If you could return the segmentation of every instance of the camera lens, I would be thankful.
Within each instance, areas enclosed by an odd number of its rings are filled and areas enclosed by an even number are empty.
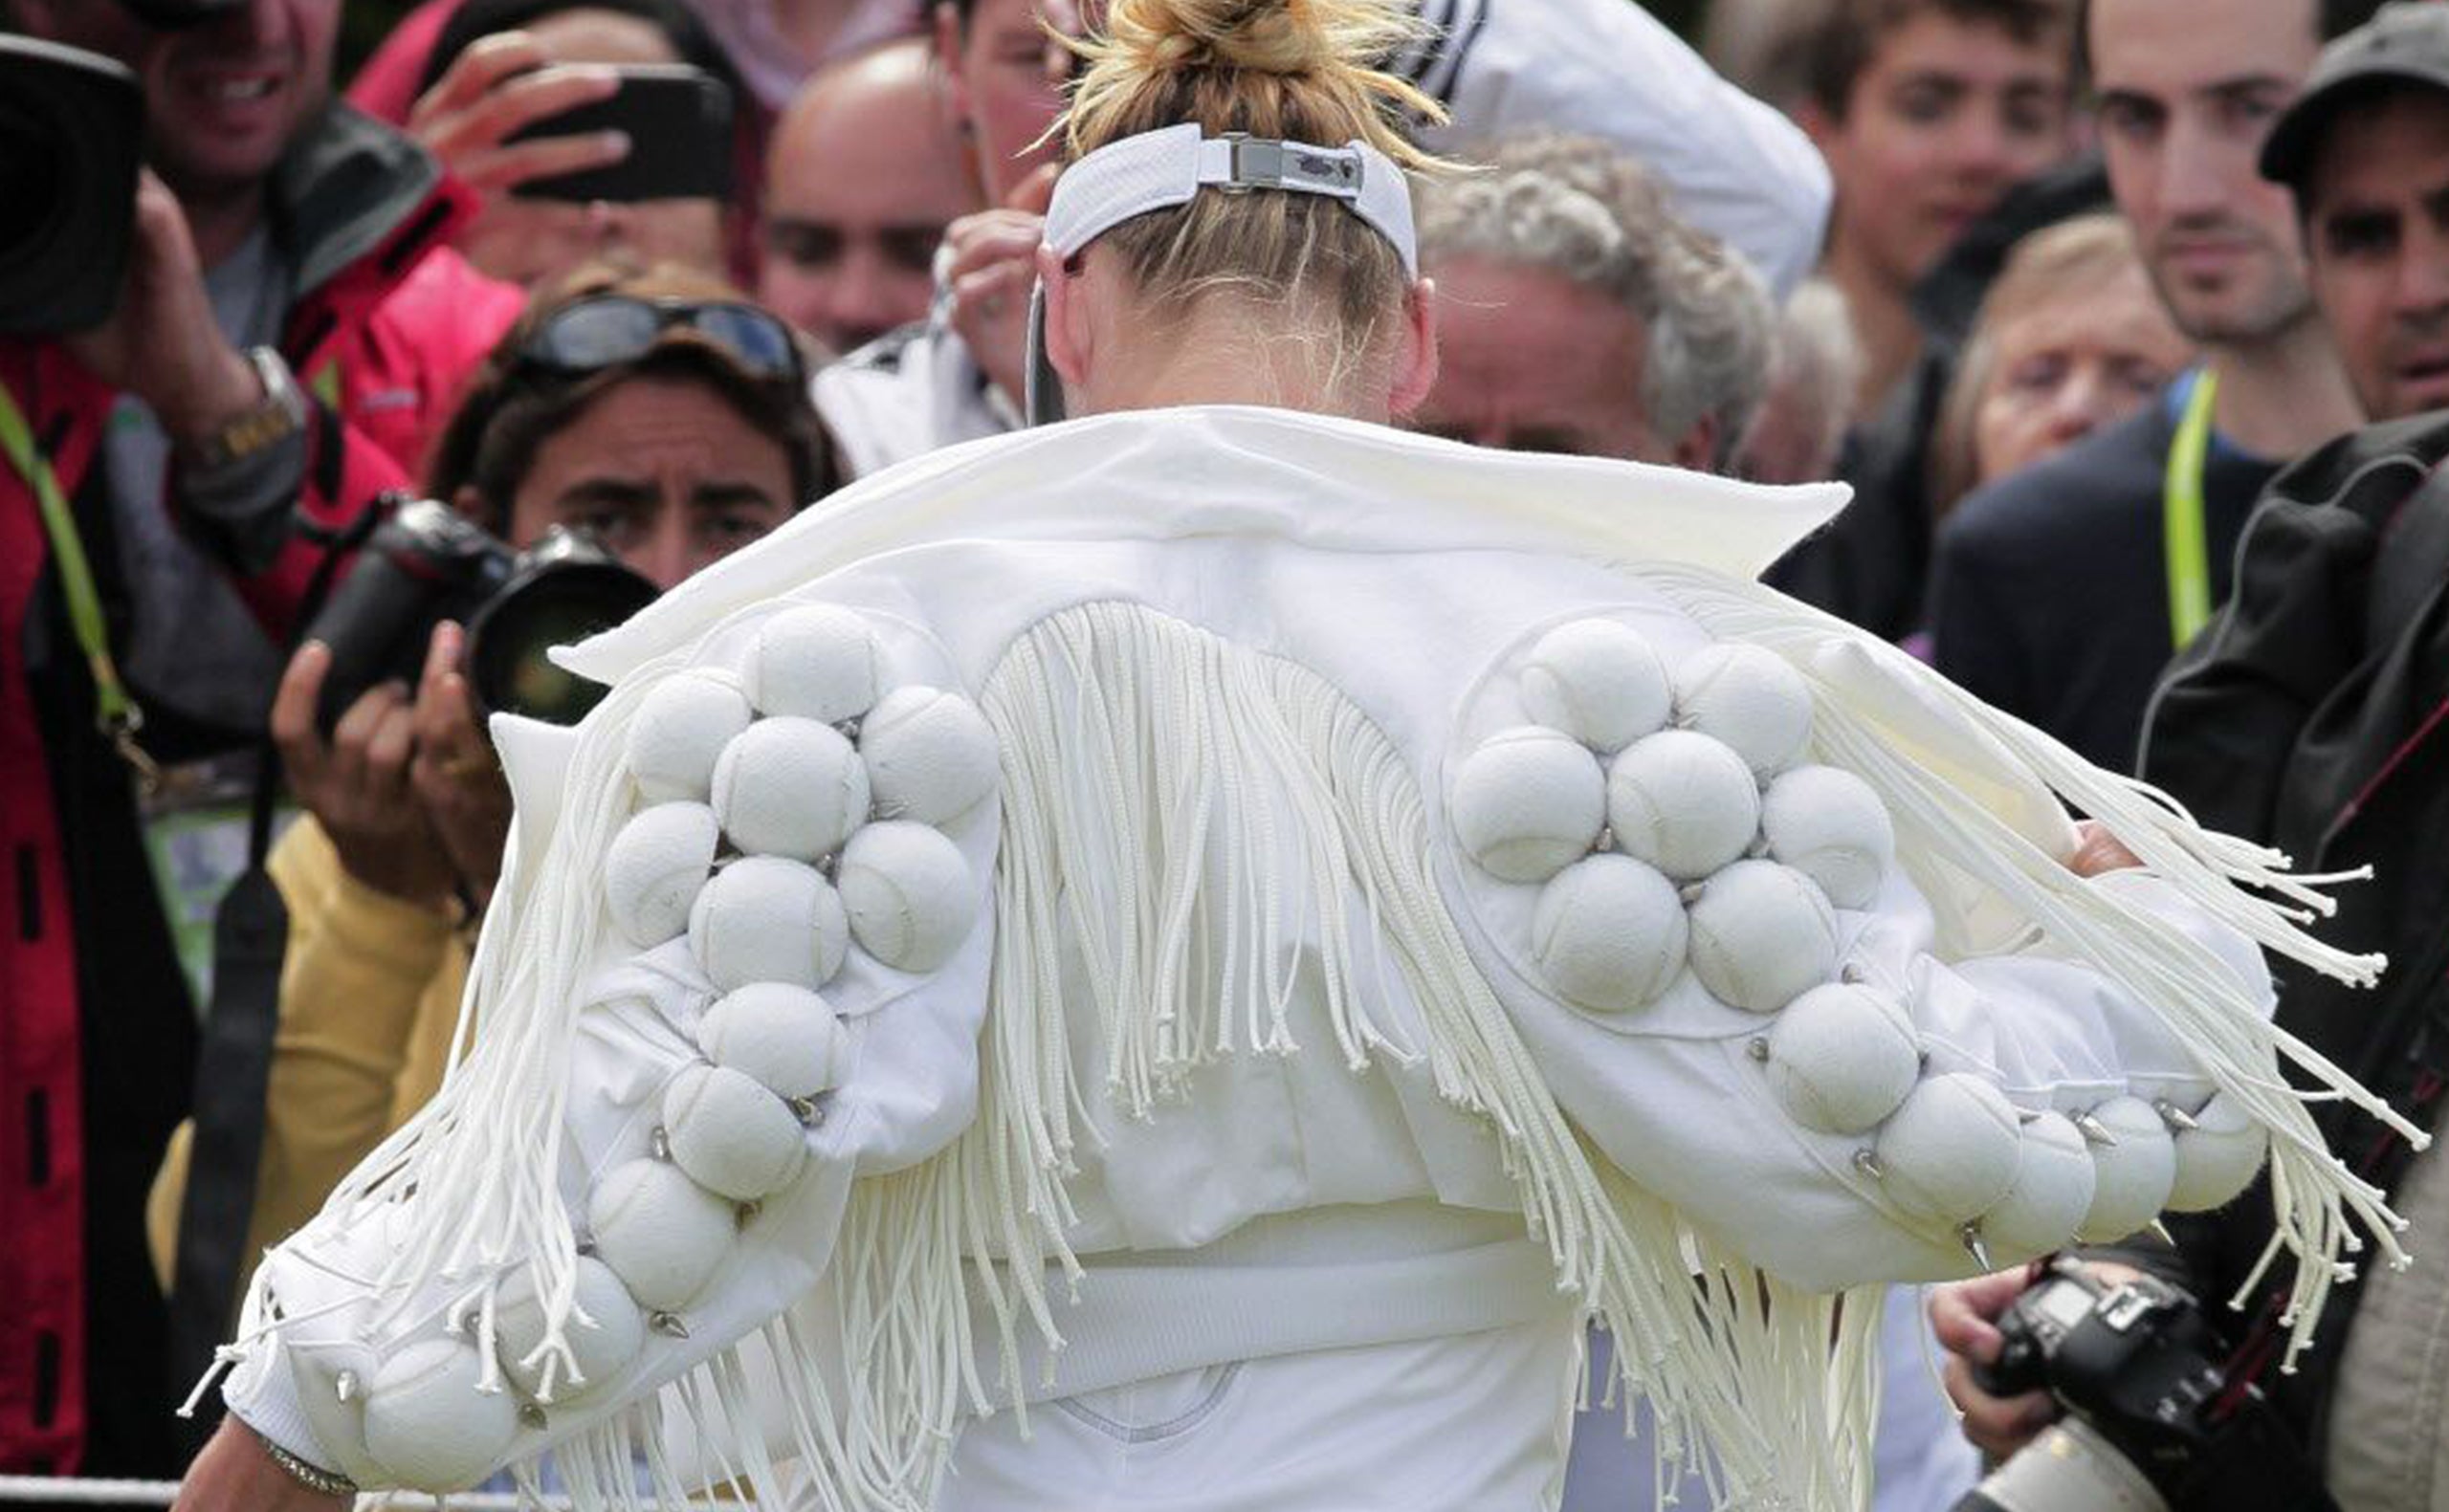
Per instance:
[[[143,92],[130,71],[109,58],[32,38],[0,33],[0,333],[54,335],[87,329],[108,318],[133,246],[139,160],[143,137]]]
[[[651,583],[615,563],[548,561],[489,603],[470,627],[470,672],[473,689],[485,710],[511,712],[561,725],[575,724],[599,702],[606,689],[555,667],[545,655],[551,646],[571,644],[621,623],[655,597]]]
[[[1957,1501],[1954,1512],[2170,1512],[2166,1501],[2142,1472],[2085,1420],[2071,1415],[2049,1428]]]

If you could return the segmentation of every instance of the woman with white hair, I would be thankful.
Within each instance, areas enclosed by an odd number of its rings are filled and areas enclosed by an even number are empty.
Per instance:
[[[1374,66],[1403,33],[1372,0],[1114,0],[1075,91],[1039,264],[1045,365],[1080,420],[949,451],[863,482],[565,657],[611,690],[575,733],[497,726],[520,814],[446,1087],[263,1266],[231,1357],[232,1414],[188,1485],[190,1507],[291,1507],[364,1484],[447,1490],[547,1455],[583,1508],[674,1502],[703,1484],[842,1509],[1553,1507],[1587,1321],[1603,1320],[1674,1460],[1703,1466],[1725,1499],[1850,1505],[1864,1480],[1881,1283],[1974,1272],[2239,1193],[2269,1155],[2287,1242],[2328,1260],[2355,1218],[2391,1253],[2379,1199],[2328,1160],[2279,1066],[2258,942],[2358,975],[2241,883],[2309,900],[2275,857],[2197,830],[2149,794],[2034,742],[1902,659],[1744,581],[1838,501],[1620,464],[1488,453],[1387,428],[1431,383],[1437,361],[1394,107],[1431,107]],[[2087,842],[2048,784],[2107,826]]]

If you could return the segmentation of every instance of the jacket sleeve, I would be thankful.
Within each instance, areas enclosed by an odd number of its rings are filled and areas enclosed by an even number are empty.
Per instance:
[[[1543,998],[1515,1018],[1567,1112],[1617,1165],[1767,1270],[1805,1289],[1831,1290],[1871,1282],[1951,1279],[1992,1267],[1969,1249],[1966,1224],[1995,1230],[2027,1161],[2041,1174],[2030,1120],[2045,1113],[2085,1120],[2121,1098],[2198,1109],[2210,1095],[2202,1071],[2151,1012],[2099,973],[2040,949],[1947,962],[1933,953],[1931,913],[1914,887],[1895,876],[1868,910],[1841,913],[1841,976],[1904,1007],[1919,1062],[1901,1063],[1909,1103],[1941,1079],[1969,1078],[1999,1094],[1997,1105],[1931,1106],[1928,1146],[1904,1108],[1842,1133],[1806,1128],[1781,1085],[1843,1073],[1844,1044],[1788,1042],[1778,1019],[1704,1001],[1692,982],[1626,1021]],[[2209,948],[2269,1005],[2268,980],[2249,941],[2205,921],[2155,879],[2137,872],[2097,878],[2087,885]],[[2119,1126],[2120,1150],[2157,1162],[2159,1190],[2120,1234],[2141,1227],[2168,1199],[2177,1149],[2169,1129]],[[2012,1232],[1981,1235],[1986,1260],[2006,1265],[2073,1239],[2073,1222],[2052,1238],[2020,1245]]]
[[[1643,7],[1621,0],[1425,0],[1422,13],[1444,30],[1411,67],[1416,83],[1449,107],[1453,125],[1429,140],[1433,149],[1461,151],[1504,135],[1540,129],[1598,136],[1618,142],[1659,173],[1683,215],[1744,253],[1782,300],[1818,262],[1833,192],[1825,163],[1804,134],[1779,112],[1725,80]]]
[[[800,843],[778,832],[824,806],[798,778],[848,739],[810,718],[754,720],[737,675],[696,668],[659,676],[659,703],[623,689],[576,734],[498,718],[495,729],[520,814],[472,974],[478,1033],[432,1103],[344,1181],[321,1213],[264,1261],[226,1392],[232,1411],[276,1443],[369,1486],[463,1487],[592,1429],[627,1434],[624,1413],[711,1359],[739,1346],[808,1294],[834,1261],[855,1181],[924,1161],[966,1129],[975,1110],[992,929],[985,897],[997,833],[991,738],[982,770],[935,820],[870,821],[866,787],[843,801],[839,872],[779,853]],[[717,862],[717,820],[704,794],[717,753],[760,723],[773,737],[727,771],[725,834],[746,850]],[[922,889],[925,907],[885,917],[859,911],[870,871]],[[969,706],[930,687],[895,690],[942,716]]]

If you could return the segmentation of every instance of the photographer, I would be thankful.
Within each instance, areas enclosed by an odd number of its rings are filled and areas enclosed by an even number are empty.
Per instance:
[[[459,209],[423,152],[329,102],[337,0],[6,0],[0,17],[37,40],[11,54],[9,164],[62,194],[94,188],[86,160],[124,149],[143,113],[146,171],[117,215],[133,248],[109,318],[73,335],[42,324],[49,277],[74,278],[99,256],[84,240],[13,244],[4,297],[21,316],[0,340],[0,559],[10,563],[0,600],[9,643],[0,683],[0,773],[17,918],[1,970],[1,1207],[12,1260],[0,1286],[0,1469],[141,1475],[173,1465],[162,1312],[143,1267],[141,1199],[163,1138],[187,1107],[197,1023],[169,925],[210,913],[228,872],[188,870],[176,802],[216,760],[255,739],[279,665],[276,646],[323,549],[292,530],[295,516],[338,528],[399,483],[457,381],[514,315],[518,299],[436,251]],[[66,44],[117,63],[127,120],[112,134],[43,122],[38,43]],[[12,203],[32,239],[50,224],[42,199]],[[156,798],[139,822],[137,771]]]
[[[2261,173],[2293,191],[2312,295],[2361,402],[2381,423],[2311,452],[2264,490],[2239,548],[2236,596],[2159,687],[2147,727],[2142,771],[2211,823],[2288,850],[2306,867],[2343,873],[2369,866],[2372,879],[2344,889],[2327,933],[2347,949],[2386,952],[2393,965],[2376,994],[2347,994],[2282,968],[2279,1022],[2438,1133],[2444,1063],[2444,836],[2449,836],[2449,494],[2436,470],[2449,449],[2439,356],[2449,325],[2449,242],[2440,207],[2449,188],[2449,7],[2397,4],[2330,46],[2260,154]],[[2249,1382],[2269,1392],[2308,1467],[2344,1512],[2411,1512],[2442,1504],[2449,1326],[2437,1261],[2449,1238],[2449,1169],[2438,1156],[2339,1121],[2328,1130],[2411,1225],[2404,1241],[2419,1263],[2404,1273],[2369,1260],[2335,1291],[2312,1349],[2286,1374],[2270,1347],[2270,1290],[2288,1277],[2255,1275],[2270,1233],[2249,1201],[2173,1224],[2177,1249],[2129,1255],[2186,1287],[2227,1339],[2229,1391]],[[2014,1450],[2056,1412],[2050,1396],[1994,1397],[1969,1372],[1997,1351],[1995,1319],[2024,1288],[2016,1273],[1950,1287],[1933,1304],[1968,1432],[1995,1453]]]
[[[463,663],[467,631],[446,620],[431,632],[415,689],[385,681],[355,696],[327,736],[316,717],[327,676],[350,647],[310,641],[290,663],[271,720],[305,818],[282,838],[271,865],[292,918],[248,1257],[284,1237],[320,1206],[334,1183],[430,1097],[445,1070],[476,918],[495,885],[511,804]],[[588,530],[657,591],[775,529],[832,481],[792,336],[778,318],[704,275],[669,268],[618,276],[599,268],[578,272],[528,311],[482,369],[439,441],[428,492],[517,550],[532,548],[556,525]],[[185,1127],[172,1138],[147,1213],[156,1266],[166,1278],[189,1153]],[[359,640],[397,626],[351,625]]]

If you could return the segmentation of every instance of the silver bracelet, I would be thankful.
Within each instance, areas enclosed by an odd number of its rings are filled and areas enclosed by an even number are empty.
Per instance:
[[[259,1432],[256,1435],[272,1460],[293,1479],[311,1490],[325,1496],[355,1497],[362,1489],[347,1476],[321,1468],[305,1461]]]

